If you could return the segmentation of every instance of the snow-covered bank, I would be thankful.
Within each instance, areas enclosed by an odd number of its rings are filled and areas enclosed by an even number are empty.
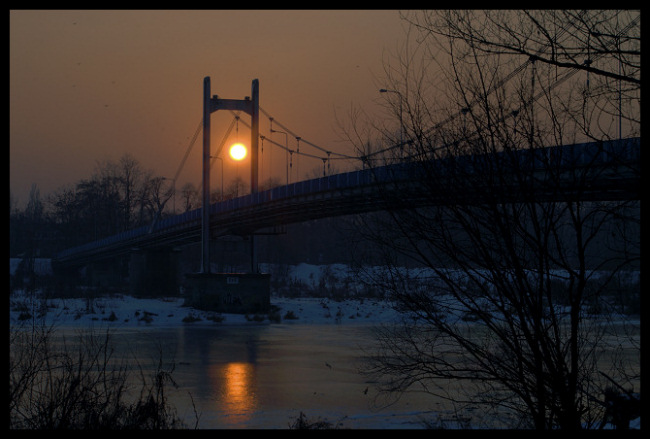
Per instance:
[[[360,271],[343,264],[313,265],[304,263],[296,265],[279,265],[263,264],[262,270],[271,274],[272,291],[271,304],[273,309],[270,314],[262,316],[217,313],[198,310],[184,305],[184,297],[142,298],[119,294],[92,298],[58,298],[42,299],[37,292],[32,298],[20,290],[13,291],[10,297],[10,311],[11,323],[33,317],[45,317],[47,323],[68,326],[74,326],[147,327],[187,325],[205,325],[258,324],[262,322],[305,324],[343,324],[388,322],[398,318],[397,314],[384,298],[385,292],[372,281],[386,274],[386,267],[366,267]],[[435,281],[436,277],[431,269],[416,268],[412,269],[400,269],[401,274],[423,286]],[[50,259],[34,259],[33,269],[37,276],[47,276],[52,274]],[[619,282],[638,285],[639,271],[621,273]],[[10,259],[10,276],[16,276],[19,267],[25,267],[20,259]],[[620,318],[629,322],[631,317],[622,314]],[[596,279],[603,274],[595,272],[592,277]],[[557,279],[562,279],[562,273],[556,273]]]
[[[214,313],[184,306],[184,297],[142,298],[119,294],[90,298],[53,298],[43,299],[38,292],[32,296],[17,288],[10,296],[10,322],[15,323],[36,317],[48,324],[78,327],[165,327],[181,325],[221,325],[273,323],[281,322],[294,324],[363,323],[381,322],[393,319],[395,314],[385,301],[364,298],[343,300],[307,297],[281,297],[274,294],[271,299],[272,312],[266,315],[249,315]],[[293,285],[293,292],[299,291],[299,296],[326,289],[330,292],[342,288],[350,289],[350,296],[355,297],[361,288],[360,279],[352,280],[354,275],[346,265],[323,266],[300,264],[295,266],[263,266],[265,270],[272,272],[276,285],[280,284],[282,289],[289,285]],[[36,259],[34,265],[34,272],[39,276],[52,275],[50,259]],[[10,263],[10,276],[15,276],[23,265],[20,259],[11,258]]]
[[[249,315],[218,313],[199,310],[184,305],[184,298],[140,298],[118,295],[96,298],[91,301],[86,299],[56,298],[42,301],[37,298],[33,300],[21,292],[15,292],[10,301],[10,322],[15,323],[35,317],[49,325],[72,327],[100,327],[121,328],[144,327],[169,327],[181,325],[203,326],[210,325],[230,325],[270,323],[313,324],[338,324],[377,323],[390,321],[396,318],[396,314],[386,302],[368,299],[339,301],[317,298],[291,298],[271,297],[272,312],[267,315]]]

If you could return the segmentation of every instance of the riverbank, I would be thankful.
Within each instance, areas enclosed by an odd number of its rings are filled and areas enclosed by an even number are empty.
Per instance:
[[[57,298],[43,299],[39,297],[33,298],[21,291],[16,291],[10,298],[10,322],[14,324],[34,318],[48,325],[85,328],[128,328],[141,327],[146,328],[186,326],[243,325],[270,323],[313,324],[335,324],[380,323],[393,321],[398,315],[387,302],[370,299],[349,299],[340,301],[324,298],[290,298],[274,296],[271,299],[272,311],[268,314],[232,314],[204,311],[185,306],[183,297],[153,298],[138,298],[126,295],[113,295],[91,299],[77,298]]]

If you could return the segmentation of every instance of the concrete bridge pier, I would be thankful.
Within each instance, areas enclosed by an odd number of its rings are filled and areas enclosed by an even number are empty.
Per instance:
[[[218,312],[241,314],[256,313],[268,313],[270,309],[270,274],[250,273],[189,273],[185,275],[186,295],[185,304],[200,309]]]
[[[146,249],[134,248],[131,252],[128,266],[129,278],[129,286],[131,295],[138,297],[157,296],[175,296],[179,295],[179,250],[175,248],[168,248]]]

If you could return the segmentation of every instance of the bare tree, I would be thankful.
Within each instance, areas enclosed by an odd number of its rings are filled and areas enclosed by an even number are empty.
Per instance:
[[[147,174],[136,159],[127,153],[121,157],[118,163],[114,165],[116,169],[117,182],[119,182],[121,191],[123,208],[124,224],[124,231],[132,228],[134,212],[138,203],[140,208],[140,219],[142,219],[142,212],[146,206],[144,201],[146,198],[145,193],[148,189],[147,184]]]
[[[242,177],[236,176],[238,177],[233,178],[226,188],[224,190],[224,199],[230,199],[245,195],[248,190],[248,185]],[[213,198],[218,194],[211,194],[212,198]]]
[[[552,80],[558,85],[564,83],[564,78],[580,73],[582,86],[574,83],[569,87],[580,91],[580,95],[571,97],[565,105],[573,101],[577,106],[566,112],[583,117],[577,122],[588,137],[599,140],[606,136],[633,136],[639,134],[640,114],[640,81],[641,59],[640,36],[640,10],[502,10],[488,11],[454,10],[452,11],[416,12],[405,15],[406,20],[421,31],[420,35],[441,38],[449,52],[459,48],[458,41],[475,52],[478,58],[506,60],[518,69],[525,68],[532,64],[545,65]],[[454,57],[464,54],[462,48]],[[567,86],[561,92],[566,98]]]
[[[150,213],[152,220],[151,226],[152,228],[161,216],[166,204],[173,197],[173,187],[168,187],[164,189],[164,183],[166,179],[163,177],[148,177],[146,180],[146,189],[144,192],[145,196],[144,197],[143,202],[147,207]]]
[[[183,205],[182,210],[186,212],[198,207],[201,201],[198,190],[192,183],[187,183],[183,185],[180,191]]]
[[[396,64],[386,66],[387,79],[400,101],[391,96],[389,101],[403,128],[406,141],[395,147],[385,147],[381,163],[407,161],[411,175],[421,176],[419,194],[428,194],[416,207],[407,196],[412,188],[397,182],[390,200],[396,209],[366,218],[361,231],[383,248],[387,272],[374,278],[405,317],[403,324],[378,330],[378,350],[368,357],[367,372],[376,375],[381,390],[394,396],[415,388],[461,403],[481,404],[486,413],[494,411],[517,426],[572,429],[597,425],[604,412],[599,400],[610,378],[626,387],[638,384],[639,340],[615,329],[603,316],[620,311],[607,294],[623,269],[638,269],[639,251],[638,194],[629,194],[629,199],[592,200],[586,195],[591,181],[603,171],[592,162],[574,162],[568,155],[551,157],[544,147],[594,139],[600,142],[621,136],[617,126],[602,125],[616,100],[617,88],[604,89],[599,97],[591,96],[590,110],[586,111],[582,93],[567,71],[579,65],[582,72],[631,84],[628,97],[638,96],[640,70],[633,51],[622,50],[624,40],[633,44],[640,31],[635,16],[609,15],[596,11],[573,13],[546,11],[537,13],[515,12],[434,11],[408,18],[419,29],[414,50],[399,54]],[[625,78],[605,69],[611,63],[601,60],[603,68],[583,65],[581,51],[602,53],[606,34],[620,42],[603,55],[630,66]],[[639,132],[638,102],[629,102],[624,116],[631,134]],[[392,262],[397,255],[427,269],[431,276],[417,276]],[[615,361],[623,344],[635,347],[627,362]],[[638,301],[638,283],[633,282],[623,288]],[[585,48],[575,44],[597,38],[599,43]],[[461,385],[458,392],[448,392],[447,381]],[[394,144],[395,130],[385,132],[389,142]],[[578,95],[579,106],[570,103]],[[573,37],[555,38],[565,33]]]

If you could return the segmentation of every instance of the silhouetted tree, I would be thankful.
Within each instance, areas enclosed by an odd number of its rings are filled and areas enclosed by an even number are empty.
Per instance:
[[[143,192],[144,195],[143,202],[148,208],[150,217],[152,218],[152,224],[162,217],[163,211],[167,203],[173,196],[173,187],[165,187],[164,183],[166,179],[162,177],[149,177],[146,181],[146,188]]]
[[[408,205],[408,186],[395,185],[394,211],[368,216],[358,231],[382,247],[388,270],[374,278],[405,318],[402,324],[377,330],[378,350],[368,357],[367,372],[376,375],[380,389],[393,397],[415,388],[461,403],[481,404],[487,414],[495,410],[503,421],[543,429],[573,429],[595,425],[603,409],[596,402],[606,386],[602,372],[629,386],[638,381],[638,349],[625,362],[607,361],[606,352],[616,358],[623,343],[638,347],[638,338],[622,339],[627,335],[606,322],[605,316],[616,311],[603,296],[620,270],[638,268],[639,250],[638,193],[629,200],[581,201],[587,179],[600,170],[588,164],[569,173],[559,168],[560,159],[538,154],[542,147],[575,143],[578,139],[602,141],[619,137],[619,125],[608,123],[615,103],[630,135],[639,134],[639,13],[570,12],[548,11],[435,11],[408,14],[417,36],[414,50],[407,46],[386,69],[389,107],[400,120],[400,133],[406,141],[367,162],[371,165],[403,161],[411,162],[413,175],[420,175],[428,207]],[[435,275],[422,279],[392,262],[396,254],[408,258]],[[607,87],[611,78],[628,84],[627,104],[618,106],[618,87]],[[535,171],[521,163],[522,150],[542,166]],[[618,63],[628,65],[624,79],[609,68]],[[384,129],[388,144],[398,143],[394,127]],[[591,75],[591,84],[571,76],[575,70]],[[594,304],[607,308],[600,317],[593,316]],[[459,392],[448,390],[448,381],[459,385]],[[569,180],[574,193],[564,192]],[[358,145],[362,155],[369,156],[363,145]],[[584,59],[594,60],[586,69]],[[593,83],[601,83],[596,95]]]
[[[248,192],[248,184],[244,180],[244,179],[240,177],[235,177],[228,185],[224,190],[224,199],[230,199],[235,198],[246,195]]]
[[[117,162],[107,161],[98,162],[94,172],[89,178],[82,179],[72,187],[61,188],[48,197],[52,217],[61,232],[69,234],[67,239],[61,239],[61,248],[67,248],[68,244],[75,245],[109,236],[142,225],[149,225],[171,196],[171,189],[163,189],[163,177],[154,177],[152,171],[145,171],[136,159],[127,154]]]
[[[131,229],[134,221],[134,212],[139,209],[139,222],[141,222],[143,217],[142,212],[145,208],[145,204],[147,185],[147,179],[146,174],[139,162],[128,153],[121,157],[118,163],[109,167],[109,169],[115,167],[114,173],[115,181],[119,184],[123,216],[123,230]]]
[[[197,189],[191,183],[187,183],[181,187],[180,194],[182,202],[183,213],[194,209],[200,206],[201,198]]]
[[[63,187],[48,195],[48,203],[50,207],[51,216],[56,226],[60,239],[58,244],[60,249],[73,247],[82,243],[92,238],[84,234],[85,225],[82,219],[78,196],[75,187]]]

